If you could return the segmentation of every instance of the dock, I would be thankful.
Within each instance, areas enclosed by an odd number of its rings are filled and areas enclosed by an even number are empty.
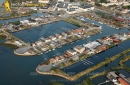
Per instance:
[[[110,80],[105,80],[107,81],[97,84],[100,85],[101,85],[111,82]]]

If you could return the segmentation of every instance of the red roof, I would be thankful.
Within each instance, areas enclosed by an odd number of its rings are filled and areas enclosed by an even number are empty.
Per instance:
[[[54,63],[55,61],[54,57],[53,59],[52,57],[49,61],[51,62],[49,63]]]
[[[88,54],[88,52],[86,51],[84,51],[84,54]]]
[[[125,19],[116,17],[116,18],[113,19],[123,22],[125,21]]]
[[[119,42],[119,40],[115,39],[113,39],[113,42]]]
[[[95,49],[98,51],[102,51],[106,50],[106,45],[102,45],[100,46],[99,46]]]
[[[82,32],[83,29],[81,28],[79,28],[74,30],[77,32]]]
[[[120,78],[118,78],[118,82],[119,80],[120,84],[125,85],[130,85],[130,84],[125,81],[124,79]]]

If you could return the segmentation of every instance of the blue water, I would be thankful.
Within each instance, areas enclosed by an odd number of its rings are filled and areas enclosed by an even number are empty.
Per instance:
[[[59,53],[63,53],[64,51],[73,47],[76,45],[81,45],[90,41],[92,41],[107,35],[110,35],[114,33],[126,32],[130,31],[126,29],[117,30],[113,28],[109,27],[105,25],[102,25],[94,21],[88,20],[86,21],[90,22],[95,23],[102,26],[103,30],[102,33],[92,36],[87,39],[81,40],[72,44],[71,44],[55,50],[39,56],[23,57],[15,55],[14,54],[12,49],[5,48],[4,46],[0,46],[0,51],[3,51],[1,52],[0,53],[0,66],[1,70],[0,75],[0,85],[49,85],[48,82],[53,81],[57,81],[62,82],[66,85],[74,85],[77,83],[83,82],[82,81],[83,79],[87,77],[88,76],[85,76],[81,77],[78,81],[72,82],[66,80],[60,77],[53,76],[37,75],[32,75],[32,73],[35,73],[35,69],[39,63],[40,63],[46,58],[50,59],[52,57],[56,54]],[[90,61],[94,63],[97,63],[105,59],[105,57],[110,57],[124,50],[125,49],[129,48],[129,41],[125,41],[127,42],[121,43],[119,46],[121,47],[115,47],[104,52],[96,55],[97,56],[99,57],[95,58],[95,56],[90,57]],[[41,36],[44,32],[44,27],[41,32],[35,29],[38,29],[36,28],[28,30],[31,32],[29,32],[25,30],[18,32],[14,33],[14,35],[16,35],[20,38],[24,40],[25,37],[26,37],[30,38],[25,40],[26,42],[29,41],[31,41],[32,42],[37,40],[41,37],[34,34],[34,30],[36,30],[37,34],[41,33]],[[80,65],[75,66],[75,64],[73,69],[65,69],[64,71],[69,72],[75,72],[77,73],[87,68],[88,68],[88,66],[83,64],[84,63],[79,64],[80,62],[76,63]],[[56,22],[56,23],[60,23],[60,25],[55,23],[51,24],[53,26],[45,25],[47,30],[51,30],[50,28],[57,29],[64,26],[71,26],[75,28],[74,26],[65,22],[61,21],[60,22]],[[22,18],[18,18],[16,19],[12,19],[8,20],[0,21],[0,23],[5,23],[9,21],[16,21]],[[117,62],[112,62],[114,63],[108,64],[111,66],[117,64]],[[45,31],[46,35],[50,35],[52,33],[48,33],[48,31]],[[100,68],[102,69],[96,69],[102,71],[105,67]],[[33,15],[37,16],[39,15],[35,14]],[[62,32],[58,30],[58,32],[58,33]],[[105,79],[103,78],[105,77],[101,78],[99,79]],[[28,36],[25,36],[26,34]],[[42,84],[39,83],[42,82]],[[28,17],[23,17],[26,18]],[[55,31],[57,32],[56,30],[53,31]],[[75,71],[73,70],[74,69],[75,69]]]
[[[56,22],[44,25],[36,27],[30,29],[24,30],[17,32],[13,33],[14,35],[23,40],[27,42],[32,42],[36,41],[42,37],[47,37],[51,35],[59,34],[63,32],[67,32],[67,31],[78,27],[64,21],[59,21],[57,22]],[[65,29],[60,29],[63,28]]]
[[[130,60],[129,60],[124,63],[124,64],[129,67],[130,67]]]
[[[113,47],[114,48],[109,49],[102,53],[94,55],[95,56],[91,56],[91,57],[77,63],[68,67],[64,68],[63,71],[68,72],[73,72],[77,73],[88,68],[93,66],[99,63],[100,62],[104,61],[107,57],[110,58],[112,56],[117,54],[121,52],[125,49],[126,49],[130,48],[130,43],[129,45],[130,41],[126,41],[122,43],[117,46]]]

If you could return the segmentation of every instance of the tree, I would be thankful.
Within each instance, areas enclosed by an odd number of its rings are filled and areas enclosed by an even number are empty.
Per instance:
[[[74,0],[70,0],[70,2],[74,2]]]
[[[0,22],[0,27],[1,29],[2,25]]]

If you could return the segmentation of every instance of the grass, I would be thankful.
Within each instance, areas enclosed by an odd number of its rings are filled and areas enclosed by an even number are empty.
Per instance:
[[[17,49],[18,47],[18,46],[11,44],[5,44],[3,41],[2,43],[1,41],[0,46],[4,46],[10,49]]]
[[[6,39],[6,36],[4,35],[0,35],[0,40],[2,40]]]

